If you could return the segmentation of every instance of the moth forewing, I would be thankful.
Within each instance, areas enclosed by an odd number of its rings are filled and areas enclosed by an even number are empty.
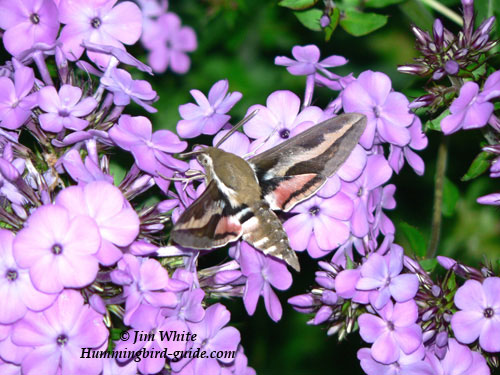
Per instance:
[[[344,114],[323,122],[247,161],[237,156],[215,148],[207,148],[194,153],[203,165],[208,179],[207,191],[200,196],[180,217],[173,228],[171,237],[174,242],[182,246],[200,249],[205,248],[220,247],[241,237],[261,251],[285,261],[296,270],[300,269],[296,253],[291,249],[281,222],[270,208],[288,211],[299,202],[312,196],[342,164],[347,158],[357,143],[366,126],[366,116],[359,114]]]
[[[349,113],[332,118],[312,127],[292,138],[250,159],[261,185],[263,197],[268,201],[272,208],[288,211],[298,203],[308,198],[321,188],[328,178],[333,175],[348,157],[358,142],[366,126],[366,116],[361,114]]]

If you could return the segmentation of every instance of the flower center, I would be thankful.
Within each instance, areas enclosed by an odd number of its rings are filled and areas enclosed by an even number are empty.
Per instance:
[[[64,334],[62,334],[58,336],[56,340],[58,346],[64,346],[68,341],[68,337]]]
[[[60,117],[69,117],[69,112],[65,109],[60,109],[58,113]]]
[[[63,251],[63,246],[57,243],[52,246],[52,253],[55,255],[60,255]]]
[[[373,110],[375,117],[379,118],[381,113],[379,108],[378,106],[374,106],[373,109]]]
[[[309,209],[309,211],[311,216],[315,216],[319,213],[320,209],[318,206],[314,206]]]
[[[100,18],[96,17],[91,20],[91,26],[96,29],[98,29],[101,25],[102,22],[101,22]]]
[[[38,14],[34,13],[30,15],[30,21],[34,24],[39,24],[40,20],[40,18]]]
[[[489,307],[487,308],[483,311],[483,314],[486,319],[487,318],[492,318],[494,316],[494,312],[493,308]]]
[[[387,323],[387,326],[388,330],[393,331],[394,331],[394,327],[395,329],[393,322],[389,321],[385,322]]]
[[[360,197],[363,195],[364,191],[363,187],[360,187],[358,191],[357,196]]]
[[[5,275],[5,276],[7,280],[11,282],[16,280],[18,278],[18,274],[17,270],[13,269],[8,269]]]
[[[286,129],[282,129],[279,134],[281,138],[286,139],[288,139],[290,135],[290,131],[289,130],[285,128]]]

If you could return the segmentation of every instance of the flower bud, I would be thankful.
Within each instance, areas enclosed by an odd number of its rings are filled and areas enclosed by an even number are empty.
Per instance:
[[[419,64],[406,64],[408,65],[404,65],[398,66],[397,70],[402,73],[422,76],[427,74],[429,70],[427,66]]]
[[[412,26],[412,30],[417,39],[417,43],[421,44],[422,46],[426,46],[430,41],[431,43],[431,39],[428,33],[422,30],[416,26]]]
[[[442,46],[442,45],[444,38],[444,34],[443,25],[440,19],[436,19],[433,26],[433,30],[434,40],[437,46],[443,47]]]
[[[463,29],[466,40],[470,40],[471,38],[474,25],[474,13],[473,0],[462,0],[463,12],[463,16],[464,24]]]
[[[331,20],[329,16],[325,14],[320,18],[320,26],[323,28],[325,28],[330,25]]]
[[[456,75],[459,71],[460,68],[458,63],[457,62],[453,60],[450,60],[446,62],[444,68],[447,74],[452,75]]]
[[[436,99],[435,95],[431,94],[426,94],[416,99],[410,103],[408,107],[411,109],[413,109],[430,106],[435,100]]]
[[[448,334],[446,331],[442,331],[438,333],[436,337],[436,345],[441,348],[447,346],[448,342]]]

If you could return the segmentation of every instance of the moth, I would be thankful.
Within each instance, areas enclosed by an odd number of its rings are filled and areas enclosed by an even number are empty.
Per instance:
[[[289,211],[298,203],[310,197],[322,187],[330,176],[334,174],[347,158],[358,142],[366,126],[366,117],[360,114],[349,113],[340,115],[316,125],[276,146],[247,160],[214,147],[207,147],[184,155],[194,155],[205,170],[206,190],[184,211],[175,224],[171,233],[171,241],[184,247],[199,249],[206,249],[222,247],[241,238],[266,254],[283,260],[298,272],[300,267],[296,253],[292,250],[281,222],[274,210]]]

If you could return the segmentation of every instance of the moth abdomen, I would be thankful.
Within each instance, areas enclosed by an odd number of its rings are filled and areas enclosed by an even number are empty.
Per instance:
[[[254,204],[251,208],[254,215],[242,224],[243,232],[243,239],[267,255],[273,256],[283,260],[297,271],[300,271],[300,265],[296,254],[290,247],[287,235],[280,220],[277,216],[270,208],[266,201],[263,200]]]

